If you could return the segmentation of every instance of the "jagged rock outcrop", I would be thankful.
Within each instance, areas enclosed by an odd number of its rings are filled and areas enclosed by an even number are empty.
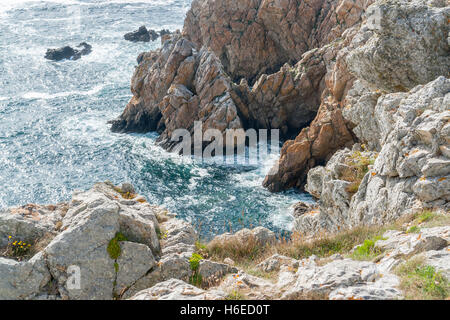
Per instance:
[[[160,132],[161,136],[158,140],[167,150],[176,151],[179,145],[179,137],[173,136],[177,129],[187,129],[193,135],[195,121],[202,121],[203,126],[201,132],[211,129],[216,129],[225,134],[226,129],[239,129],[243,126],[236,107],[230,95],[231,83],[215,54],[205,48],[197,52],[193,43],[176,33],[172,38],[164,42],[163,47],[157,51],[144,54],[140,58],[140,63],[135,72],[132,82],[132,91],[134,96],[120,118],[113,122],[112,130],[119,132],[133,131],[144,132],[156,130]]]
[[[360,21],[362,8],[371,1],[348,1],[309,0],[305,1],[293,0],[278,1],[272,0],[255,0],[241,1],[237,4],[231,1],[194,0],[186,18],[183,33],[191,40],[199,46],[207,45],[219,57],[226,70],[235,81],[245,78],[253,84],[263,73],[272,73],[285,63],[295,64],[300,60],[303,53],[311,49],[323,46],[337,38],[347,29]]]
[[[357,26],[346,31],[340,39],[319,49],[305,53],[304,58],[299,64],[310,55],[319,55],[322,59],[322,63],[326,71],[323,75],[323,81],[322,86],[325,88],[321,91],[320,105],[316,117],[308,127],[302,130],[295,139],[286,141],[282,148],[279,161],[267,175],[263,183],[270,191],[277,192],[291,188],[303,188],[308,170],[318,165],[324,164],[334,152],[343,147],[350,146],[355,142],[349,123],[342,117],[342,105],[346,104],[346,92],[351,88],[354,78],[348,71],[345,58],[349,51],[348,46],[358,30]]]
[[[73,60],[77,60],[81,58],[81,56],[87,55],[92,52],[92,46],[86,43],[87,42],[82,42],[75,48],[79,48],[80,50],[67,46],[61,48],[55,49],[48,49],[45,56],[46,59],[56,61],[60,61],[66,59]]]
[[[322,230],[336,231],[340,228],[368,225],[381,224],[394,220],[403,215],[425,209],[449,212],[450,186],[450,162],[449,151],[450,133],[449,129],[450,80],[444,77],[440,77],[424,86],[419,86],[407,93],[393,93],[380,96],[371,113],[369,108],[370,104],[366,104],[366,111],[374,116],[370,122],[358,124],[363,131],[366,124],[369,128],[376,128],[378,135],[371,137],[372,145],[381,144],[380,153],[359,152],[358,161],[371,160],[364,176],[360,176],[358,184],[351,194],[347,190],[349,183],[342,178],[343,174],[347,176],[345,159],[353,155],[349,149],[337,152],[325,167],[316,167],[308,173],[308,183],[306,189],[319,199],[320,208],[312,214],[306,213],[297,219],[296,227],[299,232],[313,234]],[[358,115],[361,110],[354,110]],[[345,111],[351,113],[353,109]]]
[[[307,179],[307,184],[305,188],[308,192],[318,199],[318,207],[311,208],[307,208],[300,214],[296,214],[295,225],[294,229],[301,234],[306,234],[310,236],[324,231],[331,232],[336,232],[349,226],[350,204],[352,197],[357,191],[360,181],[376,159],[377,154],[373,152],[363,152],[355,150],[343,149],[334,154],[325,167],[321,166],[317,166],[309,171]]]
[[[151,29],[149,31],[145,26],[141,26],[138,30],[128,33],[124,35],[124,39],[133,42],[146,42],[155,41],[159,36],[159,34],[155,31]],[[164,30],[164,34],[166,34],[165,32]]]
[[[377,2],[369,7],[363,24],[349,29],[342,36],[348,40],[337,55],[336,62],[327,68],[327,87],[331,95],[325,92],[322,96],[322,104],[315,119],[309,128],[303,130],[294,141],[287,141],[282,150],[279,162],[265,179],[264,185],[272,191],[281,191],[292,187],[303,188],[307,172],[316,165],[323,165],[339,149],[352,144],[355,139],[353,133],[363,142],[368,141],[370,148],[380,149],[379,134],[373,126],[373,114],[366,111],[366,105],[374,106],[381,93],[400,91],[407,91],[420,84],[425,84],[441,75],[448,77],[449,64],[448,25],[449,7],[442,0],[429,5],[425,0],[408,2],[389,1]],[[349,108],[360,110],[357,114],[342,116]],[[311,145],[323,151],[316,155],[312,154]],[[355,79],[362,79],[350,90]],[[357,33],[352,32],[356,27]]]
[[[412,211],[416,208],[440,208],[448,213],[450,196],[450,160],[449,147],[450,137],[449,124],[450,114],[449,110],[450,102],[450,80],[442,76],[424,86],[419,86],[407,93],[395,93],[386,95],[379,98],[376,108],[376,118],[379,125],[382,144],[382,148],[373,168],[373,172],[365,176],[357,193],[352,200],[351,209],[354,225],[363,220],[368,220],[372,223],[382,223],[387,219],[391,219]]]
[[[139,65],[132,79],[132,91],[134,96],[119,119],[113,122],[112,130],[118,132],[134,131],[138,132],[157,131],[162,134],[159,140],[162,146],[171,151],[179,151],[181,145],[172,141],[174,130],[187,129],[192,135],[194,121],[203,121],[203,130],[216,129],[223,133],[229,129],[281,129],[281,139],[290,138],[312,121],[319,107],[321,94],[325,87],[327,68],[334,58],[328,50],[315,51],[302,57],[305,52],[334,40],[341,36],[346,29],[359,23],[364,7],[371,1],[333,1],[315,0],[307,1],[289,0],[280,2],[272,0],[241,1],[238,6],[227,1],[195,0],[187,15],[182,36],[177,35],[170,40],[166,40],[160,50],[140,55],[138,59]],[[177,58],[177,43],[181,41],[186,48],[186,56]],[[345,87],[335,80],[334,85]],[[206,141],[202,147],[206,147],[210,141]]]

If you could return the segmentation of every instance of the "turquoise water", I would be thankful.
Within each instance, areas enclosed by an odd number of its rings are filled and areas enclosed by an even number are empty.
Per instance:
[[[274,155],[261,160],[258,166],[242,165],[217,165],[180,157],[166,152],[155,144],[156,134],[124,135],[110,133],[107,121],[116,118],[123,110],[131,96],[129,86],[138,53],[159,47],[159,39],[153,43],[137,44],[123,40],[123,35],[143,25],[158,30],[165,28],[173,30],[182,28],[184,16],[190,5],[191,0],[153,1],[0,1],[0,208],[32,203],[54,203],[70,199],[73,189],[89,189],[94,182],[109,180],[118,184],[128,180],[151,202],[165,207],[199,227],[204,238],[230,230],[235,231],[243,227],[262,225],[278,232],[289,230],[292,222],[291,206],[298,201],[311,199],[306,195],[295,193],[271,194],[260,186],[265,175],[278,156]],[[43,59],[46,49],[76,44],[85,41],[93,46],[93,52],[77,61],[51,62]],[[73,18],[80,12],[81,19]]]

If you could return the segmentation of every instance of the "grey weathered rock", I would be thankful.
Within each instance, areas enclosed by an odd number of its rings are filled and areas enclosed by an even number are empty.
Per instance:
[[[209,286],[218,282],[228,273],[237,273],[239,270],[226,264],[219,263],[208,260],[201,260],[198,268],[197,272],[201,277],[202,283]]]
[[[28,261],[17,262],[9,259],[0,258],[0,272],[2,276],[0,283],[0,291],[2,299],[111,299],[116,296],[120,296],[123,292],[156,268],[156,262],[161,252],[159,240],[156,231],[160,229],[157,219],[160,209],[137,199],[141,199],[138,195],[126,193],[109,183],[99,183],[87,192],[75,191],[71,203],[54,206],[42,206],[30,205],[2,212],[0,218],[4,223],[0,231],[0,238],[5,239],[10,235],[16,238],[24,236],[37,240],[44,235],[50,241],[41,251]],[[112,239],[120,232],[130,241],[119,241],[120,251],[117,259],[113,259],[108,250]],[[80,288],[70,286],[67,280],[73,280],[73,267],[80,271]],[[168,224],[174,218],[168,218]],[[188,266],[187,257],[183,257]],[[189,240],[192,245],[194,238]]]
[[[0,300],[32,299],[41,293],[46,291],[46,287],[51,280],[51,276],[46,264],[45,258],[41,252],[28,261],[22,262],[18,262],[14,260],[2,258],[0,256]]]
[[[301,263],[297,273],[298,276],[295,284],[283,294],[283,299],[294,299],[300,297],[306,293],[330,294],[336,290],[344,288],[347,290],[352,287],[365,286],[369,283],[378,281],[382,276],[374,263],[361,261],[355,261],[347,259],[333,261],[323,266],[318,266],[313,263],[304,264],[304,267]],[[367,286],[364,290],[368,290]],[[385,287],[383,290],[387,290]]]
[[[450,102],[450,80],[442,76],[424,86],[419,86],[407,93],[388,94],[379,98],[376,108],[376,117],[378,124],[382,148],[371,172],[364,178],[357,193],[352,199],[350,212],[353,226],[365,220],[370,224],[381,223],[422,208],[433,208],[437,210],[448,211],[448,202],[450,194],[450,178],[446,172],[445,162],[449,159],[441,150],[445,150],[450,138],[447,128],[450,115],[448,109]]]
[[[222,300],[226,298],[226,294],[222,292],[218,291],[205,291],[178,279],[171,279],[166,281],[159,283],[151,288],[141,291],[129,299],[132,300]]]
[[[279,271],[282,266],[288,266],[292,268],[297,268],[299,264],[298,261],[292,258],[284,256],[277,254],[276,254],[271,257],[265,260],[256,266],[260,269],[266,272],[268,272]]]
[[[341,228],[385,223],[394,220],[403,215],[427,208],[445,212],[449,210],[450,180],[448,174],[448,158],[445,153],[450,137],[447,123],[450,116],[448,109],[450,102],[450,79],[441,77],[423,86],[419,86],[407,93],[380,94],[376,103],[374,97],[362,99],[361,107],[347,109],[344,114],[358,123],[359,132],[366,132],[367,136],[361,135],[362,140],[368,139],[368,144],[375,148],[380,148],[380,153],[340,150],[332,157],[325,167],[316,167],[309,172],[306,189],[319,199],[319,210],[311,210],[309,214],[304,214],[296,219],[296,229],[304,233],[312,232],[316,233],[322,230],[337,231]],[[346,191],[350,183],[341,179],[350,170],[344,160],[356,152],[375,161],[361,181],[356,194]],[[375,114],[370,120],[359,117],[361,113],[368,112],[361,109],[367,99],[371,101],[363,106]],[[360,83],[356,82],[355,90],[359,89]],[[369,132],[378,132],[371,136]]]
[[[450,7],[444,2],[436,2],[431,5],[424,0],[416,0],[412,1],[379,1],[368,8],[366,21],[361,28],[358,40],[363,37],[365,41],[360,41],[359,46],[352,51],[347,58],[347,62],[351,70],[356,74],[358,78],[366,80],[375,89],[383,89],[391,92],[408,91],[420,84],[425,84],[441,76],[450,77],[450,67],[449,44],[447,40],[449,31],[448,20],[450,16]]]
[[[394,275],[386,274],[388,275],[383,275],[381,279],[373,283],[369,283],[365,285],[353,286],[342,288],[336,289],[332,291],[329,295],[329,300],[396,300],[402,297],[402,293],[398,288],[399,283],[399,279]]]
[[[376,242],[375,246],[381,249],[390,251],[390,256],[398,258],[404,256],[409,257],[413,255],[421,253],[425,251],[440,250],[448,246],[450,239],[450,226],[444,226],[446,227],[425,228],[421,229],[419,233],[406,233],[399,231],[388,231],[383,236],[384,239]]]
[[[450,248],[448,247],[445,248],[441,250],[435,250],[427,251],[425,254],[426,260],[425,264],[435,267],[438,272],[442,272],[442,273],[450,282]]]
[[[351,151],[348,149],[343,149],[335,153],[325,167],[319,166],[309,171],[305,189],[313,195],[318,198],[318,207],[311,206],[305,209],[302,215],[295,215],[295,231],[304,234],[312,235],[322,232],[336,232],[350,226],[349,212],[351,200],[354,193],[350,188],[354,180],[358,178],[358,167],[361,161],[373,161],[376,157],[376,153],[367,151],[363,152],[355,151]]]
[[[262,227],[257,227],[251,230],[246,228],[242,229],[234,234],[226,233],[215,237],[209,244],[213,246],[217,243],[219,244],[229,242],[234,242],[239,243],[243,245],[250,242],[257,244],[261,246],[269,246],[276,242],[276,237],[274,233],[266,228]]]
[[[121,242],[120,245],[122,251],[120,256],[117,260],[118,272],[117,270],[115,292],[119,294],[134,284],[139,279],[145,276],[157,264],[150,248],[143,244],[131,242]]]
[[[197,234],[193,227],[188,223],[184,221],[172,218],[168,218],[167,215],[159,215],[159,217],[165,216],[167,221],[160,223],[161,245],[161,257],[154,268],[144,276],[139,279],[123,293],[123,298],[129,298],[141,291],[154,286],[158,283],[172,279],[178,279],[187,282],[192,275],[192,271],[190,265],[189,260],[195,251],[195,243],[197,239]]]

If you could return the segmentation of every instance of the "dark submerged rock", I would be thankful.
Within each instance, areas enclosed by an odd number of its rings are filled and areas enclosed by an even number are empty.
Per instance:
[[[81,58],[81,56],[90,54],[92,51],[92,46],[86,43],[87,42],[82,42],[75,48],[79,48],[80,50],[67,46],[61,48],[53,49],[48,49],[45,56],[46,59],[54,61],[60,61],[66,59],[73,60],[77,60]]]

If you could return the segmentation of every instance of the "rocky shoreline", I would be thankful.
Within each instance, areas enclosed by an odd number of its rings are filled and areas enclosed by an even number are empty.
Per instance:
[[[376,256],[371,259],[362,259],[353,253],[367,244],[356,245],[348,254],[336,254],[320,257],[313,255],[303,259],[297,259],[279,254],[269,254],[275,248],[285,246],[271,231],[262,227],[241,230],[235,234],[224,234],[216,237],[207,245],[200,244],[196,232],[192,226],[163,209],[151,205],[128,184],[117,187],[108,182],[96,184],[89,192],[75,191],[71,202],[45,206],[29,205],[0,212],[0,241],[0,299],[64,300],[71,299],[78,300],[91,299],[98,300],[121,299],[141,300],[180,299],[220,300],[229,299],[402,299],[404,295],[399,287],[401,280],[395,269],[404,262],[419,258],[448,278],[450,274],[450,236],[449,215],[442,215],[442,226],[423,226],[417,233],[388,229],[374,246]],[[236,263],[229,257],[220,260],[213,252],[233,245],[235,251],[250,244],[268,252],[251,261],[251,268]],[[11,244],[19,239],[32,244],[31,250],[21,255],[4,256]],[[78,270],[80,278],[76,280],[74,271]],[[287,246],[296,246],[294,241]],[[231,252],[224,251],[224,256]]]

